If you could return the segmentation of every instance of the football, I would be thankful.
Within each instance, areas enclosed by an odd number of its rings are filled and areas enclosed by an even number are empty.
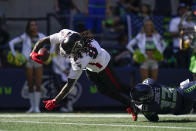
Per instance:
[[[50,55],[49,51],[45,48],[41,48],[38,52],[38,54],[41,54],[44,55],[39,58],[42,59],[40,60],[47,61],[47,59],[48,59]]]

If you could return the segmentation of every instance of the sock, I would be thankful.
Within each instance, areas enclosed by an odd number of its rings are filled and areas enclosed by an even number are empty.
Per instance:
[[[29,91],[29,95],[30,109],[26,112],[29,113],[33,112],[35,107],[34,102],[34,93],[30,92]]]
[[[39,92],[34,92],[34,97],[35,95],[34,100],[35,108],[35,112],[38,113],[40,112],[40,101],[41,93]]]

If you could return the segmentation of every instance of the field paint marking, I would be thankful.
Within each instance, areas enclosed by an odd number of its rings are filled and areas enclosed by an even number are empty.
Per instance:
[[[61,114],[63,113],[55,114],[44,114],[40,113],[42,114],[10,114],[0,115],[0,117],[9,117],[7,118],[14,117],[55,117],[60,118],[67,117],[71,117],[75,118],[73,117],[79,118],[79,117],[94,118],[92,117],[101,118],[112,118],[110,117],[117,118],[127,118],[131,116],[127,114],[122,115],[124,114],[113,114],[115,115],[109,114],[76,114],[78,113],[74,114]],[[196,118],[196,115],[194,114],[190,114],[188,115],[176,115],[178,116],[174,115],[159,115],[159,117],[166,117],[181,118]],[[138,115],[138,117],[145,117],[142,115]]]
[[[95,124],[79,123],[66,123],[62,122],[64,123],[58,122],[47,122],[31,121],[18,121],[8,120],[10,121],[6,120],[0,120],[0,122],[11,123],[24,123],[39,124],[49,124],[64,125],[69,125],[84,126],[100,126],[115,127],[127,127],[142,128],[155,128],[170,129],[181,129],[186,130],[184,129],[189,130],[196,130],[196,128],[192,127],[175,127],[175,126],[173,127],[169,126],[171,127],[167,126],[154,126],[138,125],[127,125],[111,124]]]

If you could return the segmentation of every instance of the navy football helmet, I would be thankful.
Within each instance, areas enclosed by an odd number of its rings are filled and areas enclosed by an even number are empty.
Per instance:
[[[136,87],[132,89],[130,94],[132,99],[135,103],[141,104],[148,103],[153,99],[154,95],[153,90],[151,86],[147,84],[140,84],[136,85]]]
[[[84,44],[84,42],[83,42],[81,37],[78,33],[74,33],[64,39],[60,44],[60,46],[63,50],[64,52],[64,54],[67,54],[68,55],[77,53],[79,50],[83,48]]]

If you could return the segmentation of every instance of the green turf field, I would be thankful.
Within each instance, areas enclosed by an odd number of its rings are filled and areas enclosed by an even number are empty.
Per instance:
[[[191,131],[196,130],[196,115],[184,115],[180,116],[166,115],[160,116],[160,121],[155,123],[149,122],[140,114],[137,122],[132,121],[129,115],[124,113],[116,113],[118,114],[110,113],[47,113],[35,114],[13,113],[0,113],[0,131],[179,131]]]

